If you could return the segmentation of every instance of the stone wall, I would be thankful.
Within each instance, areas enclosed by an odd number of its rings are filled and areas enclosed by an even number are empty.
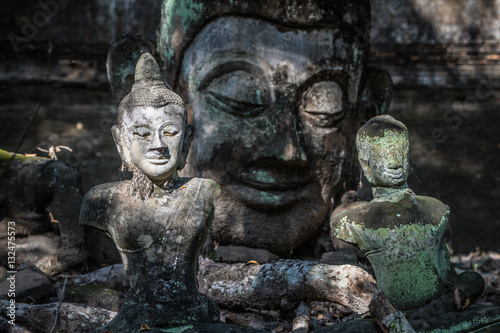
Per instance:
[[[411,158],[413,173],[409,185],[419,194],[434,196],[450,206],[451,210],[450,219],[454,251],[459,252],[471,251],[475,247],[498,250],[500,245],[493,235],[500,235],[500,218],[495,207],[500,198],[500,109],[500,56],[499,52],[500,32],[500,1],[490,0],[433,0],[389,1],[377,0],[373,2],[372,52],[371,61],[391,73],[395,86],[392,105],[389,113],[406,124],[410,132],[412,153]]]
[[[468,252],[478,246],[482,249],[500,250],[497,237],[500,233],[500,218],[495,205],[500,199],[500,110],[500,55],[498,51],[500,39],[500,0],[373,0],[371,63],[390,72],[395,85],[393,100],[389,113],[406,124],[410,130],[412,149],[410,186],[419,194],[434,196],[450,206],[452,213],[450,218],[455,252]],[[72,153],[61,152],[57,157],[80,170],[85,191],[97,184],[119,178],[120,161],[112,140],[109,129],[115,117],[116,104],[107,81],[105,63],[109,44],[126,32],[139,33],[154,42],[160,17],[160,1],[102,0],[45,0],[37,1],[20,0],[0,3],[0,122],[4,128],[0,135],[0,147],[11,151],[15,149],[35,110],[40,106],[38,113],[19,152],[35,153],[37,147],[65,145],[73,149]]]

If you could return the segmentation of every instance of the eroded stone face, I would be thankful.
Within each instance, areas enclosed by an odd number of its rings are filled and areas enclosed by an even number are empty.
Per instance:
[[[195,131],[186,174],[211,178],[221,185],[222,194],[217,202],[213,233],[215,240],[222,244],[239,245],[266,249],[281,254],[289,252],[311,237],[322,223],[330,207],[332,198],[339,192],[352,147],[354,133],[358,123],[356,108],[365,55],[349,37],[352,31],[327,28],[302,30],[285,28],[260,20],[236,17],[223,17],[208,24],[196,37],[186,51],[182,65],[181,85],[186,91]]]
[[[409,158],[409,147],[407,135],[390,130],[385,130],[383,136],[377,137],[365,138],[366,142],[365,147],[358,147],[367,151],[364,153],[360,151],[359,160],[365,175],[373,186],[386,187],[393,188],[401,186],[405,184],[408,176]]]
[[[184,120],[181,115],[181,111],[173,112],[169,109],[181,109],[182,107],[178,105],[171,104],[158,108],[150,107],[142,107],[126,114],[123,121],[122,128],[122,133],[126,138],[129,146],[125,148],[130,150],[131,162],[152,180],[159,183],[162,183],[171,178],[176,172],[180,159],[184,134]]]

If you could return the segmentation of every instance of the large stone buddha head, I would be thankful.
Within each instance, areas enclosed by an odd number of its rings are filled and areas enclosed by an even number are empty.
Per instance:
[[[385,72],[366,69],[370,12],[369,0],[349,1],[292,0],[278,1],[202,1],[164,0],[162,10],[162,20],[158,43],[170,83],[186,102],[190,122],[196,127],[193,142],[184,174],[214,179],[221,187],[222,193],[216,204],[216,214],[212,229],[212,239],[223,245],[236,245],[265,249],[284,256],[313,237],[326,218],[334,200],[346,189],[355,188],[359,170],[355,163],[355,134],[360,125],[377,113],[383,113],[389,106],[391,95],[391,80]]]

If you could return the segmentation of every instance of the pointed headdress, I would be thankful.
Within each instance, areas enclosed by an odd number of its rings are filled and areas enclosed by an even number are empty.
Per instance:
[[[124,114],[128,110],[132,110],[138,107],[145,107],[149,106],[156,107],[161,107],[170,104],[176,104],[185,108],[185,104],[181,98],[171,89],[165,81],[161,73],[158,65],[154,58],[148,53],[143,53],[137,63],[135,71],[135,82],[129,94],[123,98],[119,105],[118,110],[117,120],[120,125]]]

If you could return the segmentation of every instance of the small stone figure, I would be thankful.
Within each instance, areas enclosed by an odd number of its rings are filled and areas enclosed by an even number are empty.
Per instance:
[[[434,198],[416,195],[407,187],[407,181],[409,162],[409,136],[405,125],[388,115],[374,117],[358,130],[356,141],[359,161],[366,176],[372,187],[374,199],[369,202],[358,202],[349,209],[332,216],[331,223],[333,235],[358,247],[364,252],[374,269],[378,285],[398,309],[403,310],[417,308],[438,297],[457,282],[456,274],[449,261],[449,256],[444,235],[448,223],[449,207]],[[466,298],[474,298],[481,294],[484,282],[479,274],[465,272],[462,280],[470,282],[465,289],[475,291]]]
[[[180,178],[176,172],[184,167],[192,135],[192,129],[187,124],[186,108],[181,98],[166,85],[156,62],[150,54],[144,53],[138,61],[135,73],[135,83],[130,93],[121,102],[118,109],[117,123],[112,130],[113,136],[124,165],[134,174],[132,180],[103,184],[94,188],[85,196],[80,217],[81,224],[95,227],[105,231],[112,237],[120,253],[130,285],[130,290],[118,314],[102,331],[125,332],[137,332],[141,327],[155,331],[165,328],[181,326],[197,323],[216,323],[219,319],[219,310],[210,299],[198,292],[197,271],[198,255],[207,236],[214,213],[214,201],[220,193],[218,185],[212,180],[197,178]]]
[[[30,262],[49,275],[57,273],[84,262],[87,258],[87,254],[84,248],[84,228],[78,224],[78,215],[83,196],[80,175],[77,170],[59,161],[37,156],[27,156],[20,154],[14,154],[0,149],[0,218],[2,225],[0,232],[0,266],[7,266],[7,258],[9,231],[15,231],[16,255],[15,268],[26,262]],[[9,270],[14,270],[9,266]],[[48,210],[50,205],[50,214]]]

